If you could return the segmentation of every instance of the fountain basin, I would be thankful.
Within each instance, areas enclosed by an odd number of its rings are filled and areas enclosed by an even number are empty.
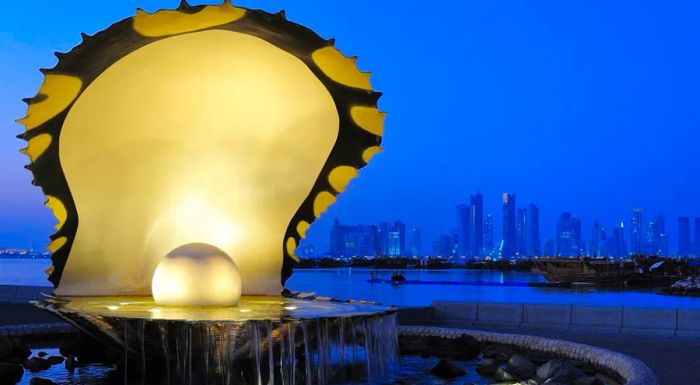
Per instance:
[[[384,377],[398,360],[395,308],[368,304],[287,298],[279,296],[242,296],[238,307],[181,307],[156,305],[151,297],[123,297],[50,297],[36,304],[59,316],[90,336],[123,352],[125,373],[153,376],[156,372],[168,383],[223,383],[304,383],[311,384],[353,380],[375,381]]]

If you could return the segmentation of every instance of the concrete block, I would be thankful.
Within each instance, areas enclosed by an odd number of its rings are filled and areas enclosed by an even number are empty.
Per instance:
[[[572,306],[572,328],[576,329],[579,328],[583,330],[590,329],[617,330],[622,327],[623,311],[621,307],[603,307],[581,306]]]
[[[681,335],[694,336],[700,335],[700,309],[678,308],[677,311],[677,335]]]
[[[487,324],[495,324],[520,325],[523,321],[523,304],[497,303],[478,303],[477,310],[477,323],[484,325]]]
[[[651,329],[665,335],[667,331],[675,331],[677,323],[677,309],[673,308],[647,308],[623,307],[623,332],[628,331],[638,333],[644,330]]]
[[[537,304],[525,304],[523,310],[523,321],[525,326],[548,325],[568,328],[571,322],[572,312],[572,305],[559,305]]]
[[[11,285],[0,285],[0,302],[9,302],[15,298],[16,296],[17,286]]]
[[[26,301],[33,301],[39,299],[39,287],[33,286],[17,286],[17,291],[15,299],[17,301],[23,302]]]
[[[397,323],[400,325],[430,325],[433,323],[435,316],[435,308],[431,306],[426,307],[420,307],[400,308],[397,313]]]
[[[450,320],[451,321],[475,321],[477,317],[477,303],[475,302],[438,301],[432,302],[435,310],[435,319],[439,322]]]

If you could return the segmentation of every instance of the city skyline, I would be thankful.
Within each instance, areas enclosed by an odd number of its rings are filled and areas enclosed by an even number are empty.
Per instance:
[[[540,234],[540,208],[535,203],[528,203],[524,208],[517,206],[516,193],[501,193],[502,213],[502,223],[512,223],[512,225],[502,225],[503,232],[500,241],[494,242],[488,238],[493,225],[492,214],[483,212],[484,196],[478,192],[469,196],[469,204],[462,203],[455,206],[456,218],[453,229],[449,232],[427,240],[421,239],[421,224],[413,224],[407,234],[407,224],[398,219],[392,222],[382,221],[375,225],[343,225],[336,215],[331,229],[329,246],[325,252],[313,246],[314,250],[321,253],[312,255],[347,256],[424,256],[429,255],[508,258],[517,257],[552,256],[572,257],[579,256],[602,257],[626,257],[635,254],[686,257],[700,255],[700,217],[691,218],[679,217],[677,223],[678,248],[673,249],[669,246],[672,232],[666,224],[666,217],[659,213],[649,220],[645,220],[643,208],[632,209],[626,229],[624,219],[605,227],[596,219],[589,226],[584,226],[581,219],[566,211],[562,212],[556,220],[556,231],[552,234]],[[420,248],[421,244],[432,244],[432,248]],[[312,245],[307,238],[301,247]],[[392,239],[400,239],[392,246],[388,246]]]
[[[633,208],[644,208],[647,219],[664,213],[672,251],[677,247],[677,218],[688,216],[691,233],[700,208],[696,201],[700,193],[700,163],[695,162],[698,138],[700,89],[700,52],[693,48],[700,37],[700,25],[695,21],[700,4],[670,1],[663,8],[632,1],[571,3],[545,1],[538,4],[436,1],[430,6],[443,10],[440,20],[425,28],[424,17],[412,8],[364,0],[356,2],[319,4],[284,1],[240,0],[240,5],[274,12],[284,8],[288,19],[311,27],[325,38],[335,38],[339,49],[350,56],[359,54],[358,68],[372,71],[371,84],[385,95],[379,101],[380,110],[387,111],[383,149],[359,175],[326,214],[316,220],[307,233],[310,242],[324,249],[335,216],[348,223],[375,223],[395,217],[420,228],[425,249],[432,240],[455,229],[455,205],[469,202],[469,192],[480,191],[484,198],[484,223],[491,212],[494,244],[502,238],[500,193],[514,191],[522,208],[532,202],[539,207],[541,250],[555,231],[557,217],[566,210],[581,220],[584,229],[590,229],[595,219],[610,231],[621,219],[628,226]],[[33,96],[43,77],[37,68],[50,68],[57,62],[53,51],[66,52],[80,41],[80,31],[92,35],[113,21],[133,15],[139,5],[147,11],[178,6],[176,0],[128,1],[104,3],[69,1],[60,3],[8,2],[2,21],[5,30],[0,36],[0,82],[4,88],[0,100],[0,248],[44,248],[55,223],[41,190],[31,184],[31,174],[22,167],[29,161],[17,151],[26,144],[15,138],[22,126],[12,123],[27,111],[21,99]]]

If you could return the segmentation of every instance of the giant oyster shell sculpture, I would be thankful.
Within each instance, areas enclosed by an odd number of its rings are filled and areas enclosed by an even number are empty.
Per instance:
[[[83,35],[83,41],[68,53],[55,53],[59,60],[54,68],[41,70],[46,76],[36,96],[25,100],[28,104],[27,116],[19,120],[27,130],[18,136],[29,143],[22,151],[29,157],[35,185],[40,186],[57,221],[49,246],[53,264],[47,271],[58,295],[150,295],[153,271],[169,250],[194,241],[210,244],[228,253],[240,270],[243,294],[280,294],[297,258],[293,253],[311,223],[325,211],[347,184],[380,148],[384,114],[376,108],[380,94],[371,88],[369,74],[359,71],[353,58],[344,57],[330,40],[324,40],[309,29],[286,20],[283,12],[274,14],[234,6],[227,1],[220,5],[190,6],[183,2],[177,10],[142,11],[92,36]]]

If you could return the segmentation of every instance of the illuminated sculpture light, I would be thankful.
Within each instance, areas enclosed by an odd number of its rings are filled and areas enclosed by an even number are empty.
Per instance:
[[[58,296],[120,296],[153,295],[158,303],[173,305],[234,305],[241,294],[279,295],[295,261],[295,249],[311,223],[324,212],[357,173],[380,149],[383,116],[376,104],[380,94],[372,90],[368,74],[358,71],[354,58],[346,58],[333,45],[306,28],[285,20],[283,11],[275,15],[233,6],[227,1],[220,5],[190,6],[184,3],[176,10],[142,11],[92,36],[83,35],[83,42],[67,53],[57,53],[57,66],[41,71],[46,75],[37,95],[29,99],[27,116],[19,120],[27,129],[20,137],[29,142],[23,152],[29,156],[35,184],[41,187],[58,222],[49,244],[53,265],[47,272]]]

